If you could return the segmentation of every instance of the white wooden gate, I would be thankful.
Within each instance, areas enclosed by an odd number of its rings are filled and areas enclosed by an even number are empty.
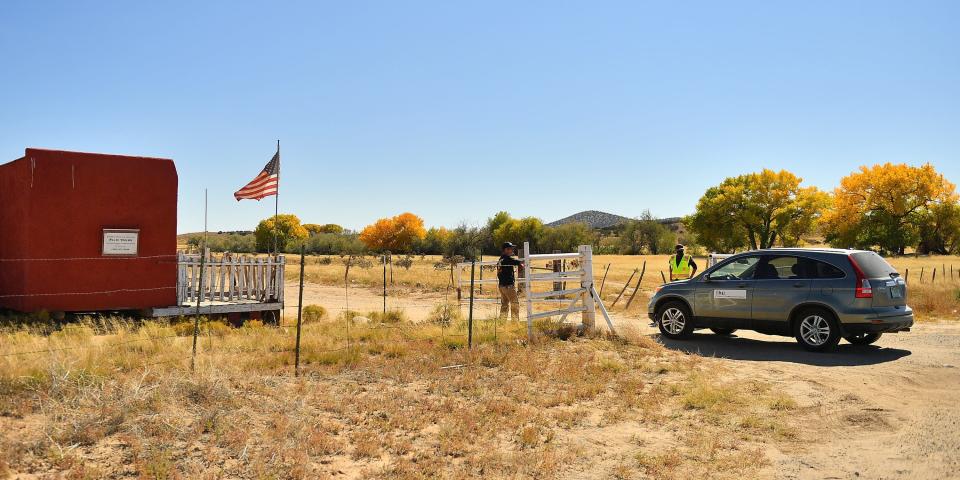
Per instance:
[[[580,313],[583,328],[589,332],[595,329],[596,310],[599,308],[612,334],[616,332],[608,313],[594,287],[592,249],[591,245],[580,245],[576,253],[530,254],[529,242],[524,242],[523,259],[525,272],[527,319],[528,338],[533,339],[533,322],[538,319],[559,316],[562,323],[572,313]],[[565,263],[570,266],[575,265],[576,269],[538,274],[532,272],[533,262],[545,260],[576,260]],[[560,290],[548,290],[538,291],[537,284],[548,282],[552,288],[554,282],[579,282],[579,287]],[[534,304],[554,301],[559,298],[566,299],[563,308],[546,311],[535,312]]]

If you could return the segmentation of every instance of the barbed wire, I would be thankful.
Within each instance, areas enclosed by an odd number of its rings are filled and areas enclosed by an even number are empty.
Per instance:
[[[89,257],[74,257],[52,258],[0,258],[0,262],[47,262],[70,261],[81,261],[104,260],[117,261],[122,260],[126,261],[137,260],[143,260],[167,258],[177,258],[177,254],[165,254],[163,255],[148,255],[126,256],[111,256]]]
[[[130,288],[110,290],[86,292],[45,293],[21,294],[8,294],[0,295],[0,298],[11,298],[34,297],[64,296],[87,295],[98,295],[122,293],[167,290],[175,290],[179,287],[173,286],[166,286],[164,287]]]

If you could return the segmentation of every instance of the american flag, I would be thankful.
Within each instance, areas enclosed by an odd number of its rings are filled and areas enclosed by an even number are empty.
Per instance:
[[[233,194],[238,202],[243,199],[252,199],[259,200],[265,197],[273,195],[277,195],[279,184],[280,155],[278,151],[266,165],[262,171],[253,180]]]

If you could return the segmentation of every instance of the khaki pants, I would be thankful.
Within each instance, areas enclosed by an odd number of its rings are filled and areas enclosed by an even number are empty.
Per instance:
[[[500,319],[507,319],[508,308],[512,315],[514,320],[520,320],[520,309],[517,291],[515,285],[510,285],[506,286],[499,286],[499,290],[501,298]]]

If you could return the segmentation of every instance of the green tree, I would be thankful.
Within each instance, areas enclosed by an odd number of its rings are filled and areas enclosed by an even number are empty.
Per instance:
[[[461,256],[466,260],[474,259],[481,253],[485,241],[484,230],[467,226],[463,223],[449,232],[450,234],[442,251],[443,255],[449,258]]]
[[[340,234],[344,234],[344,228],[339,225],[335,224],[326,224],[322,225],[316,224],[304,224],[303,227],[308,231],[310,235],[323,234],[321,233]]]
[[[676,236],[669,228],[654,217],[647,209],[639,218],[625,223],[619,236],[618,245],[618,251],[622,254],[654,254],[652,255],[671,253],[676,241]]]
[[[539,244],[542,251],[547,252],[559,251],[566,252],[575,252],[580,245],[593,245],[597,239],[597,235],[587,224],[578,222],[564,224],[554,227],[544,227]]]
[[[960,203],[954,202],[947,202],[934,205],[930,208],[930,213],[921,227],[920,242],[917,249],[919,253],[954,254],[960,252]]]
[[[714,251],[734,251],[744,247],[757,248],[767,248],[777,245],[798,245],[802,237],[812,232],[821,216],[830,203],[830,196],[814,187],[800,187],[802,179],[785,170],[777,172],[765,168],[764,171],[727,178],[719,186],[709,188],[698,202],[696,212],[685,219],[685,223],[693,232],[701,244]]]
[[[452,236],[452,232],[444,227],[432,227],[426,230],[424,238],[414,242],[413,251],[424,254],[443,254],[444,251]]]
[[[483,233],[485,237],[485,244],[484,248],[487,253],[494,254],[498,254],[500,251],[500,243],[497,243],[494,237],[494,232],[504,224],[512,219],[509,213],[505,211],[500,211],[488,219]]]
[[[275,217],[270,217],[261,221],[258,225],[254,232],[256,239],[256,247],[259,252],[266,252],[273,251],[274,247],[274,236],[276,233],[277,245],[279,251],[286,251],[288,246],[292,246],[306,239],[309,235],[306,229],[302,226],[298,217],[292,214],[281,214]]]
[[[308,252],[314,254],[337,255],[356,255],[361,254],[366,250],[366,246],[360,241],[357,234],[343,234],[320,233],[311,235],[306,242]]]
[[[495,245],[497,245],[499,252],[499,245],[508,241],[519,244],[525,242],[530,242],[530,247],[533,252],[540,252],[539,245],[545,228],[541,220],[535,217],[526,217],[521,219],[510,219],[503,223],[492,233]]]

